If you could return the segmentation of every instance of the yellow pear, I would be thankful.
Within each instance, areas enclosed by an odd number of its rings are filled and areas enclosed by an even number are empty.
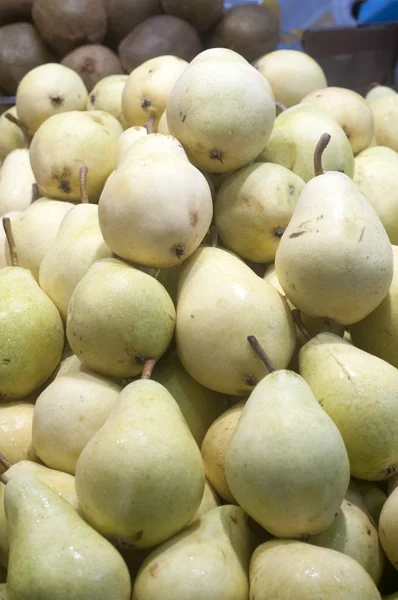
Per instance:
[[[396,164],[398,160],[398,152],[392,149],[385,146],[378,146],[377,145],[368,148],[356,156],[359,158],[383,158],[384,160],[388,160]]]
[[[0,451],[7,459],[12,464],[27,460],[35,461],[38,459],[35,453],[32,443],[32,426],[34,409],[34,405],[28,402],[22,401],[17,401],[13,402],[0,402]],[[0,472],[4,472],[5,468],[0,465]]]
[[[35,177],[31,167],[28,149],[16,149],[9,153],[2,164],[0,170],[0,217],[11,211],[23,211],[31,204],[32,198],[32,187],[35,182]]]
[[[170,134],[167,123],[167,114],[165,109],[159,121],[158,127],[157,129],[158,133],[161,133],[165,135],[169,135]]]
[[[238,53],[230,49],[224,48],[212,48],[205,50],[196,56],[190,63],[190,65],[209,62],[233,62],[238,63],[249,64],[247,60],[242,56]]]
[[[104,111],[114,116],[124,128],[126,125],[122,110],[122,95],[128,76],[121,74],[114,75],[110,75],[100,80],[91,91],[88,97],[87,104],[87,111],[97,110]]]
[[[387,557],[396,570],[398,567],[398,516],[398,490],[396,487],[386,500],[386,501],[381,512],[379,522],[379,532],[380,540]]]
[[[134,126],[125,130],[119,137],[117,141],[115,152],[115,165],[116,169],[119,167],[126,153],[130,147],[135,141],[141,137],[145,137],[148,135],[147,130],[143,127],[138,126]]]
[[[384,95],[376,100],[372,101],[370,105],[373,113],[375,128],[375,134],[378,146],[386,146],[394,150],[398,151],[398,143],[397,139],[398,135],[398,94],[392,95]]]
[[[388,86],[376,85],[371,88],[367,93],[365,97],[366,101],[370,103],[382,97],[387,96],[392,96],[396,94],[396,91],[389,87]]]
[[[189,163],[186,153],[178,140],[172,136],[158,133],[151,134],[137,137],[130,145],[121,159],[117,168],[119,171],[135,162],[134,161],[142,159],[153,159],[155,155],[164,154],[168,157],[179,158]]]
[[[17,119],[17,114],[16,107],[13,106],[0,115],[0,164],[10,152],[16,149],[25,147],[25,143],[24,136],[21,130],[18,126],[7,119],[7,115],[10,115]]]

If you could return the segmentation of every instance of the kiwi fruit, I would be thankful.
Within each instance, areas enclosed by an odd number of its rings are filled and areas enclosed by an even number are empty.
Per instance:
[[[31,14],[32,0],[0,0],[0,26],[11,23],[16,22],[25,22],[31,20]]]
[[[33,0],[32,9],[33,21],[43,38],[59,56],[63,56],[78,46],[91,43],[101,43],[106,35],[107,19],[103,0]]]
[[[105,43],[116,50],[121,42],[135,27],[148,18],[161,12],[161,0],[105,0],[105,5],[108,21],[108,25]]]
[[[96,44],[80,46],[68,54],[64,57],[61,63],[77,72],[83,80],[88,90],[92,90],[97,83],[106,76],[122,73],[122,67],[118,56],[111,50],[105,46]]]
[[[274,50],[280,39],[280,23],[276,14],[266,6],[253,3],[237,5],[225,11],[223,18],[217,24],[208,39],[208,47],[224,47],[233,50],[241,55],[250,62]]]
[[[15,94],[20,80],[32,69],[42,64],[53,61],[53,57],[34,26],[29,23],[14,23],[0,27],[0,87],[5,90],[8,94]]]
[[[173,55],[190,62],[202,49],[201,41],[197,31],[187,22],[171,15],[160,15],[149,18],[139,25],[129,34],[124,38],[119,47],[119,55],[123,69],[129,73],[144,62],[154,57],[165,55]]]
[[[183,19],[188,22],[200,32],[206,31],[222,17],[224,10],[224,0],[162,0],[162,6],[165,13],[176,16]]]

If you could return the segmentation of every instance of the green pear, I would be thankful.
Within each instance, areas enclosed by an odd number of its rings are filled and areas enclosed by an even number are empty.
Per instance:
[[[263,600],[274,599],[283,600],[307,600],[311,599],[324,600],[381,600],[380,594],[370,576],[360,564],[349,556],[328,548],[319,548],[302,542],[289,540],[276,540],[264,543],[255,550],[250,563],[250,600]]]
[[[392,149],[385,146],[380,146],[376,145],[368,148],[357,155],[358,158],[381,158],[392,161],[395,164],[397,164],[398,158],[398,152]]]
[[[80,506],[87,521],[102,534],[120,544],[141,548],[153,547],[174,535],[190,522],[198,509],[203,495],[205,476],[200,452],[176,402],[169,392],[158,382],[142,379],[126,386],[120,394],[106,422],[87,444],[79,457],[76,468],[76,489]]]
[[[355,560],[368,572],[378,586],[384,569],[384,558],[383,551],[380,544],[377,530],[365,512],[346,500],[344,500],[337,516],[331,525],[325,530],[315,535],[309,537],[308,542],[314,545],[335,550],[352,557]]]
[[[238,402],[218,417],[209,428],[202,442],[201,450],[206,476],[216,491],[223,500],[232,504],[236,503],[228,484],[225,472],[225,464],[227,451],[237,425],[241,417],[245,403],[243,402]]]
[[[397,140],[398,130],[398,94],[394,94],[392,95],[384,95],[371,102],[370,106],[373,113],[375,128],[375,134],[378,146],[386,146],[398,152],[398,144]]]
[[[53,243],[57,235],[59,228],[64,217],[74,206],[72,203],[43,198],[36,201],[27,208],[21,217],[14,222],[13,231],[16,246],[18,250],[18,255],[19,265],[31,271],[36,280],[39,281],[39,269],[44,255]]]
[[[29,150],[21,148],[11,151],[4,160],[0,169],[0,217],[11,211],[23,211],[31,204],[32,198],[32,186],[35,182],[35,178],[30,163],[29,154]]]
[[[328,112],[342,128],[346,135],[351,145],[353,153],[357,154],[369,146],[374,136],[374,124],[372,111],[369,106],[361,95],[349,89],[341,87],[324,87],[324,89],[319,89],[311,92],[302,99],[301,103],[313,104],[320,107]]]
[[[122,132],[122,127],[115,117],[103,111],[89,111],[85,112],[71,111],[55,115],[46,120],[40,127],[34,136],[30,149],[30,161],[41,195],[56,199],[77,202],[80,198],[80,187],[79,172],[80,168],[83,164],[88,167],[87,186],[87,191],[90,202],[97,202],[108,177],[114,169],[116,141]]]
[[[396,488],[387,499],[380,514],[379,525],[379,532],[380,540],[387,557],[396,570],[398,567],[398,516],[398,489]]]
[[[0,402],[0,453],[7,457],[8,461],[12,464],[27,460],[36,461],[37,459],[32,443],[32,427],[34,408],[32,403],[25,401],[16,401],[12,402]],[[0,474],[5,470],[0,463]]]
[[[355,345],[369,353],[373,354],[386,361],[398,369],[398,246],[392,245],[393,257],[393,265],[394,269],[392,282],[389,290],[386,296],[376,309],[364,319],[350,327],[351,336]]]
[[[123,160],[126,153],[130,147],[135,141],[141,137],[146,137],[148,134],[146,128],[139,126],[134,126],[125,130],[119,137],[116,144],[115,153],[115,166],[117,170]]]
[[[28,600],[36,598],[43,600],[107,600],[114,597],[123,600],[130,600],[131,586],[130,578],[126,565],[117,550],[106,540],[83,521],[70,504],[36,477],[25,475],[21,475],[7,482],[4,501],[10,545],[10,555],[7,582],[8,600]]]
[[[363,499],[368,513],[376,524],[378,524],[381,511],[387,498],[387,495],[383,489],[375,482],[370,482],[359,480],[355,480],[356,485]],[[388,480],[388,484],[392,480]]]
[[[251,391],[256,382],[266,375],[267,369],[246,340],[248,335],[255,335],[278,368],[285,368],[289,364],[295,345],[295,335],[294,324],[285,299],[269,284],[259,277],[237,257],[222,249],[207,247],[201,247],[182,265],[179,286],[176,333],[179,358],[189,374],[206,387],[222,393],[241,396]]]
[[[203,516],[214,508],[220,506],[221,502],[214,490],[211,486],[209,482],[205,480],[204,490],[201,502],[196,512],[189,525],[194,522],[202,518]]]
[[[398,435],[398,370],[384,361],[357,348],[345,340],[330,333],[320,333],[304,346],[299,352],[299,372],[310,386],[322,407],[335,422],[341,433],[348,453],[352,476],[371,481],[388,479],[398,468],[398,449],[395,441]]]
[[[47,485],[58,494],[67,500],[74,509],[79,512],[79,508],[76,494],[74,477],[68,474],[58,471],[50,469],[43,465],[27,460],[23,460],[11,466],[5,473],[7,479],[12,479],[21,475],[29,475],[34,476]],[[5,485],[0,483],[0,564],[7,568],[9,556],[9,547],[6,518],[4,507],[4,501]]]
[[[7,119],[7,115],[11,115],[12,117],[17,118],[16,106],[13,106],[0,115],[0,163],[3,162],[7,155],[12,151],[16,149],[25,147],[25,142],[22,130],[18,126]]]
[[[315,317],[327,317],[343,325],[356,323],[372,312],[382,301],[387,294],[392,280],[393,270],[393,255],[388,236],[375,210],[352,180],[342,173],[330,172],[318,176],[307,184],[301,194],[292,218],[280,242],[276,253],[275,266],[278,279],[289,300],[303,313]]]
[[[228,406],[226,397],[203,386],[190,376],[181,364],[177,353],[175,352],[164,359],[157,365],[152,378],[163,385],[170,393],[177,402],[194,438],[199,446],[200,446],[206,433],[211,425],[223,411],[227,410]]]
[[[387,96],[394,96],[397,92],[388,86],[376,85],[371,88],[367,93],[365,97],[365,100],[370,103],[382,97]]]
[[[225,463],[225,471],[229,487],[238,504],[256,521],[272,534],[278,537],[296,537],[318,533],[331,525],[339,509],[348,487],[350,474],[347,454],[342,437],[332,420],[320,407],[308,384],[298,375],[291,371],[282,370],[273,372],[259,382],[247,401],[228,447]]]
[[[2,268],[10,265],[11,263],[9,248],[4,228],[0,226],[0,268]],[[24,211],[13,211],[4,213],[3,218],[9,218],[12,225],[22,217]]]
[[[38,398],[34,408],[32,431],[32,439],[35,452],[47,466],[69,473],[74,474],[78,457],[85,446],[91,438],[104,424],[121,389],[117,383],[86,368],[82,365],[78,373],[67,374],[56,378],[41,394]]]
[[[114,74],[103,78],[96,84],[89,94],[87,102],[87,110],[90,111],[97,110],[104,111],[114,116],[119,121],[123,128],[127,125],[123,115],[122,108],[122,95],[128,76],[123,74]]]
[[[94,263],[75,288],[69,304],[67,324],[67,339],[72,350],[86,366],[104,375],[116,377],[131,377],[139,374],[142,370],[144,362],[149,358],[158,359],[164,354],[173,336],[176,316],[175,309],[170,297],[162,285],[153,277],[117,259],[104,259]]]
[[[267,80],[250,65],[233,60],[220,62],[211,60],[193,63],[181,74],[170,93],[167,104],[167,123],[170,133],[182,143],[192,163],[199,168],[209,172],[228,172],[244,166],[256,157],[263,149],[271,133],[275,117],[275,102]],[[221,98],[229,99],[220,111]]]
[[[188,529],[156,548],[142,564],[135,581],[133,591],[133,600],[163,600],[168,597],[177,600],[186,600],[190,598],[197,600],[247,600],[249,596],[248,570],[250,557],[255,545],[254,537],[249,527],[248,517],[240,507],[226,505],[214,509],[207,513],[198,521],[192,524]]]
[[[111,257],[112,252],[103,240],[98,221],[98,207],[90,204],[82,204],[75,207],[64,217],[54,241],[44,254],[39,271],[39,280],[41,288],[46,292],[56,305],[59,310],[64,321],[66,320],[69,301],[76,286],[93,263],[99,259]]]
[[[331,135],[331,140],[323,156],[324,171],[339,171],[351,178],[354,174],[354,158],[351,146],[342,128],[324,109],[310,104],[299,104],[282,112],[276,119],[274,128],[265,148],[257,158],[255,162],[268,162],[280,164],[293,172],[307,182],[315,176],[313,156],[315,148],[322,134],[327,133]]]
[[[216,197],[215,208],[215,222],[218,232],[226,246],[244,258],[255,262],[266,263],[274,260],[275,254],[279,241],[293,214],[299,196],[305,184],[302,179],[284,167],[270,163],[256,163],[245,167],[233,174],[224,181]]]
[[[0,373],[0,399],[15,399],[22,398],[40,386],[53,372],[60,360],[63,348],[64,338],[64,331],[61,318],[56,307],[47,295],[40,289],[31,273],[23,268],[14,266],[0,269],[0,346],[2,350],[2,355]]]

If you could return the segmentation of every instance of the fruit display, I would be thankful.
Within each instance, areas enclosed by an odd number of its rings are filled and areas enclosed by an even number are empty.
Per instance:
[[[398,156],[394,131],[398,128],[397,93],[389,87],[374,85],[365,98],[348,89],[330,86],[319,64],[299,51],[275,50],[279,17],[275,1],[223,11],[222,3],[169,0],[85,2],[35,0],[9,4],[9,12],[0,10],[0,79],[2,72],[2,32],[20,15],[30,17],[51,51],[14,79],[15,87],[0,84],[16,101],[0,117],[0,600],[380,600],[398,596]],[[155,39],[166,22],[181,22],[192,38],[182,36],[178,53],[173,39]],[[251,37],[244,26],[255,21]]]

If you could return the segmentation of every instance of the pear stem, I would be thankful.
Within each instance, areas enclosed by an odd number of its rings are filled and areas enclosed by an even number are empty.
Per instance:
[[[213,248],[217,248],[218,246],[218,230],[216,225],[212,225],[210,229],[210,233],[211,245]]]
[[[147,132],[148,135],[154,133],[154,118],[152,115],[145,124],[144,122],[144,127],[146,128]]]
[[[7,471],[12,465],[0,451],[0,463]]]
[[[11,265],[14,267],[18,267],[19,265],[18,257],[16,249],[15,240],[13,235],[11,221],[9,217],[3,217],[2,221],[4,230],[8,244],[10,253],[11,261]]]
[[[0,474],[0,482],[6,485],[9,481],[9,479],[6,475],[2,474]]]
[[[265,365],[269,373],[275,372],[277,370],[276,367],[265,351],[264,349],[258,340],[254,335],[251,335],[246,338],[254,350],[258,355]]]
[[[87,166],[83,165],[84,166],[81,166],[79,170],[80,192],[81,203],[89,203],[89,200],[87,192],[87,187],[86,183],[88,170]]]
[[[331,139],[331,135],[327,133],[324,133],[319,140],[315,149],[314,156],[314,166],[315,176],[323,175],[324,173],[322,166],[322,156]]]
[[[31,141],[31,137],[28,132],[28,130],[26,126],[23,122],[12,115],[8,113],[5,116],[8,120],[14,124],[19,127],[24,137],[25,147],[29,148]]]
[[[32,196],[31,203],[33,203],[38,200],[39,196],[39,188],[37,184],[38,183],[33,183],[32,186]]]
[[[150,379],[152,375],[153,369],[156,363],[156,359],[149,359],[145,362],[144,367],[141,375],[141,379]]]
[[[302,320],[301,315],[301,311],[297,309],[294,309],[290,312],[292,312],[292,316],[295,323],[297,327],[302,334],[307,340],[308,341],[312,339],[311,335],[305,326]]]
[[[288,108],[285,105],[280,102],[277,101],[275,102],[277,109],[278,107],[281,112],[283,112]]]

